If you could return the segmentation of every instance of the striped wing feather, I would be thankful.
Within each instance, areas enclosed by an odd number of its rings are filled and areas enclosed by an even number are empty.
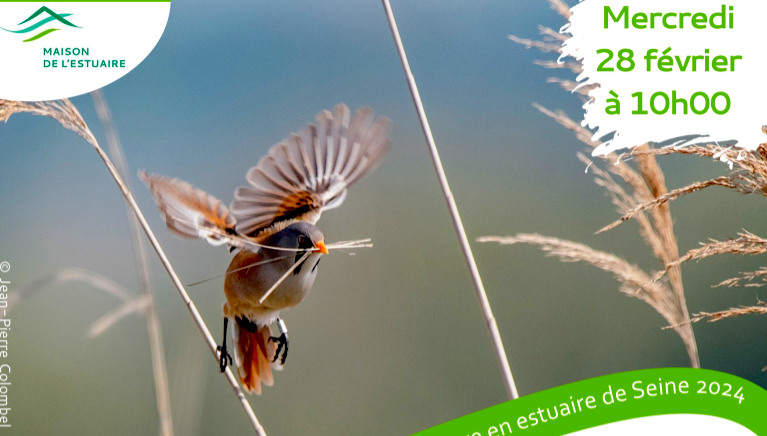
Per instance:
[[[339,206],[346,196],[347,188],[376,168],[390,147],[388,136],[389,120],[384,118],[373,122],[372,111],[368,108],[359,109],[351,120],[347,105],[340,104],[335,107],[334,112],[322,111],[317,116],[315,124],[310,124],[301,133],[292,135],[282,142],[272,147],[267,155],[248,171],[246,178],[250,186],[237,188],[230,209],[237,219],[236,229],[239,234],[253,236],[263,229],[277,222],[294,219],[316,223],[323,211]]]
[[[179,236],[191,238],[202,238],[214,245],[220,245],[228,242],[228,238],[222,235],[233,234],[236,223],[235,218],[221,201],[188,183],[178,179],[171,179],[167,177],[148,174],[142,171],[138,175],[150,189],[168,228]]]

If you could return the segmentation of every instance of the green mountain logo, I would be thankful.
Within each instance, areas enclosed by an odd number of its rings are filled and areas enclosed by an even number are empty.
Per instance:
[[[71,27],[80,28],[63,17],[68,17],[72,15],[67,13],[61,14],[54,12],[46,6],[43,6],[23,21],[17,25],[20,26],[33,20],[45,12],[48,16],[25,28],[20,30],[11,30],[0,27],[0,29],[13,33],[22,34],[33,31],[55,20],[60,25],[62,24]],[[23,40],[23,42],[30,42],[41,38],[53,32],[62,29],[58,28],[48,28],[27,39]]]

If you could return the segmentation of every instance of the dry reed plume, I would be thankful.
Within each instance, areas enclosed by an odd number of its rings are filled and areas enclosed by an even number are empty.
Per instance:
[[[759,255],[767,252],[767,240],[744,230],[734,238],[722,241],[712,239],[680,257],[678,250],[668,203],[678,198],[716,185],[743,194],[760,194],[767,197],[767,144],[763,144],[754,152],[716,144],[707,144],[655,149],[649,144],[644,144],[619,156],[612,154],[602,158],[605,169],[597,168],[585,154],[578,154],[579,159],[589,165],[595,175],[595,182],[607,191],[622,217],[597,232],[602,233],[630,220],[636,221],[641,235],[663,267],[659,272],[649,275],[614,255],[597,251],[577,243],[535,235],[519,235],[512,237],[487,237],[480,240],[504,243],[524,243],[536,245],[564,261],[584,261],[612,273],[621,283],[621,292],[644,300],[663,316],[684,341],[693,366],[699,366],[697,348],[691,324],[705,319],[711,322],[742,315],[767,313],[767,305],[760,300],[756,306],[743,306],[715,312],[699,312],[690,317],[686,307],[680,267],[682,263],[724,254]],[[663,174],[655,158],[671,154],[691,155],[720,161],[730,166],[729,174],[708,180],[695,182],[670,191],[666,187]],[[576,137],[591,149],[600,143],[592,139],[592,133],[561,111],[554,112],[535,104],[537,109],[575,133]],[[539,27],[543,37],[541,42],[510,36],[510,39],[529,48],[536,48],[545,53],[558,53],[561,42],[565,37],[547,27]],[[723,281],[716,286],[736,286],[759,287],[767,283],[767,266],[756,271],[743,272],[738,276]],[[587,98],[589,87],[576,89],[579,83],[552,77],[549,82],[558,84],[565,90],[574,91],[583,102]],[[561,64],[550,61],[540,61],[535,63],[546,68],[566,68],[577,74],[582,71],[581,64],[570,59]],[[569,7],[560,0],[547,0],[566,20],[570,15]],[[643,276],[652,278],[646,282],[636,282]],[[767,135],[767,128],[763,126],[762,131]]]
[[[537,245],[550,256],[554,256],[565,262],[584,262],[611,273],[621,284],[620,291],[629,296],[641,299],[650,305],[666,319],[670,324],[674,325],[683,319],[673,295],[663,284],[652,281],[651,277],[640,268],[613,254],[595,250],[585,245],[556,238],[542,236],[537,234],[517,234],[519,235],[505,237],[491,236],[479,238],[477,242],[496,242],[502,245],[521,244]],[[679,335],[686,334],[681,326],[677,328]]]
[[[711,313],[707,312],[701,312],[696,314],[691,320],[691,322],[697,322],[706,319],[710,322],[714,322],[733,317],[749,314],[767,314],[767,303],[760,301],[754,306],[742,306]]]
[[[603,169],[589,159],[586,154],[579,153],[578,157],[595,175],[595,182],[606,190],[618,212],[625,216],[633,211],[628,218],[637,221],[639,233],[654,255],[667,270],[668,281],[652,281],[653,275],[613,254],[602,252],[574,242],[537,235],[522,234],[508,237],[481,237],[480,242],[496,242],[504,244],[525,243],[539,246],[551,255],[568,262],[584,261],[610,273],[621,283],[619,290],[629,296],[641,299],[651,306],[672,325],[684,343],[692,366],[699,367],[700,363],[697,347],[687,308],[681,271],[678,263],[679,253],[668,202],[658,200],[672,196],[667,188],[664,175],[649,144],[645,144],[635,149],[645,153],[636,153],[631,165],[614,153],[603,158]],[[511,36],[511,40],[530,48],[535,48],[545,53],[558,53],[566,36],[546,27],[540,27],[543,40],[537,41]],[[573,132],[578,139],[592,149],[601,143],[592,139],[593,134],[579,123],[574,121],[561,111],[552,111],[536,104],[537,109]],[[581,72],[581,65],[577,60],[568,59],[564,64],[548,61],[535,62],[546,68],[566,68],[575,73]],[[560,0],[548,0],[551,7],[566,19],[570,16],[569,7]],[[578,86],[576,82],[555,78],[547,80],[570,92]],[[582,100],[587,98],[588,89],[580,89],[576,94]],[[653,205],[643,208],[637,207],[644,204]]]
[[[68,99],[58,101],[44,102],[25,102],[0,100],[0,121],[6,122],[13,114],[26,113],[49,117],[59,122],[64,128],[74,131],[92,145],[117,184],[126,201],[127,206],[141,229],[147,237],[199,329],[210,351],[218,363],[219,357],[217,345],[194,303],[189,297],[183,285],[135,201],[129,187],[112,161],[103,150],[90,129],[75,106]],[[227,368],[224,374],[246,413],[257,435],[262,436],[267,435],[239,386],[230,368]],[[169,430],[170,407],[161,412],[161,424],[164,432]],[[158,407],[165,407],[160,405],[160,395],[167,395],[167,376],[165,381],[160,381],[166,386],[157,386],[158,392]],[[155,327],[150,327],[150,335],[157,334],[159,330],[159,320]],[[146,299],[152,298],[148,287],[144,293]],[[159,355],[153,351],[153,361],[157,364]],[[137,256],[141,256],[141,251],[136,245],[134,251]],[[140,281],[149,277],[140,272]],[[162,344],[155,336],[152,344]],[[130,312],[125,307],[121,312]],[[158,371],[154,374],[156,383]],[[105,126],[109,135],[109,126]],[[164,368],[164,357],[162,363]]]

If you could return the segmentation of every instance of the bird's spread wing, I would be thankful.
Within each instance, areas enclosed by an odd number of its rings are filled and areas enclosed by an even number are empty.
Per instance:
[[[269,153],[247,172],[246,178],[250,186],[237,188],[230,209],[237,219],[236,230],[238,234],[253,236],[263,229],[278,222],[295,219],[316,223],[322,211],[339,206],[346,196],[347,188],[376,168],[389,148],[390,142],[387,135],[390,120],[383,118],[373,122],[372,110],[365,108],[359,109],[351,120],[347,105],[338,104],[333,113],[324,110],[317,115],[316,124],[309,125],[299,134],[295,134],[270,149]]]
[[[221,201],[186,182],[178,179],[172,179],[163,176],[151,175],[141,171],[138,176],[150,189],[168,228],[179,236],[193,238],[202,238],[214,245],[221,245],[230,241],[228,235],[233,235],[236,222],[235,218]]]

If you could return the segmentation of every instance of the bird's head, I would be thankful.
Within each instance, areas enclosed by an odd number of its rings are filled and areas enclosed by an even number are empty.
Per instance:
[[[311,250],[317,253],[324,254],[329,254],[324,241],[324,234],[314,225],[307,222],[297,222],[288,226],[284,229],[276,234],[272,238],[275,245],[280,247]]]

